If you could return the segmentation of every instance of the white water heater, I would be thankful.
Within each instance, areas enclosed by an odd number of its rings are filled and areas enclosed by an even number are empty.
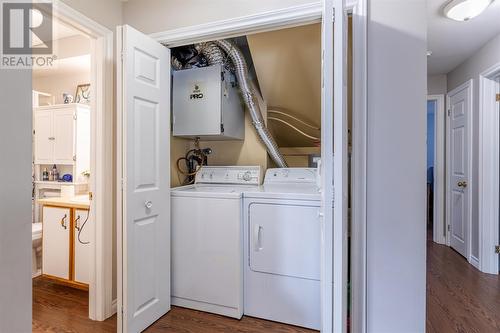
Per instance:
[[[235,77],[221,65],[210,66],[174,71],[172,85],[173,135],[178,137],[193,138],[199,137],[203,140],[244,140],[244,109],[240,97]]]

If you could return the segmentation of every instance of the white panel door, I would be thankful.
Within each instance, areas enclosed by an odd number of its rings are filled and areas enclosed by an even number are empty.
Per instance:
[[[43,212],[42,261],[42,272],[44,274],[64,279],[69,279],[69,244],[70,240],[69,236],[70,228],[70,209],[64,208],[48,207],[44,207]]]
[[[140,332],[166,313],[170,308],[170,141],[170,50],[152,39],[126,25],[118,28],[118,36],[122,57],[118,83],[121,94],[118,99],[121,104],[119,115],[120,147],[121,172],[123,188],[119,246],[120,261],[119,274],[119,306],[123,306],[123,316],[119,310],[119,325],[123,332]]]
[[[343,0],[323,0],[322,39],[322,102],[321,187],[322,197],[321,214],[322,226],[321,271],[321,296],[322,332],[334,332],[339,333],[347,331],[347,192],[347,146],[346,77],[347,62],[346,51],[346,13]]]
[[[447,167],[448,181],[448,194],[450,233],[450,246],[465,257],[468,258],[469,220],[469,198],[470,194],[469,185],[470,174],[469,165],[470,154],[469,149],[469,115],[471,111],[471,87],[467,84],[450,93],[449,98],[450,104],[448,142],[449,151]]]
[[[89,277],[91,257],[91,245],[90,240],[92,239],[94,231],[94,225],[89,219],[89,210],[75,210],[74,220],[75,229],[71,232],[74,232],[74,280],[82,283],[89,284]]]
[[[53,163],[58,164],[73,164],[74,162],[73,158],[75,153],[75,116],[73,108],[69,109],[57,110],[53,110],[53,118],[54,156]]]
[[[54,141],[52,124],[53,124],[52,114],[52,110],[35,110],[34,122],[35,136],[34,154],[35,164],[49,164],[53,162],[53,157]]]

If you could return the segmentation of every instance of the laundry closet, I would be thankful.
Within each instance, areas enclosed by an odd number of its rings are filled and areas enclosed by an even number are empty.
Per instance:
[[[123,225],[119,226],[119,249],[121,258],[119,280],[123,293],[119,302],[124,308],[118,322],[132,331],[140,330],[175,306],[202,311],[239,319],[245,315],[317,330],[321,330],[325,299],[321,292],[332,288],[325,276],[325,234],[322,225],[322,153],[329,150],[322,146],[322,52],[322,25],[314,23],[227,38],[172,46],[160,44],[128,26],[121,27],[122,68],[119,72],[121,102],[118,122],[121,126],[118,162],[123,191],[121,198]],[[331,163],[332,154],[326,160]]]

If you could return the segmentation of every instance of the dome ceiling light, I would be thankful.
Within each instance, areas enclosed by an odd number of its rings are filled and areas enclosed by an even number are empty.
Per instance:
[[[458,21],[467,21],[481,14],[494,0],[453,0],[444,7],[444,15],[449,18]]]

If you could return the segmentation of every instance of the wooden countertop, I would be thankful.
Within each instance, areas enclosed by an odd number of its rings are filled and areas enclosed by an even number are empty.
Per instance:
[[[73,197],[67,198],[59,197],[55,197],[39,199],[38,203],[42,205],[61,207],[67,208],[86,209],[90,209],[90,201],[88,195],[79,195]]]

